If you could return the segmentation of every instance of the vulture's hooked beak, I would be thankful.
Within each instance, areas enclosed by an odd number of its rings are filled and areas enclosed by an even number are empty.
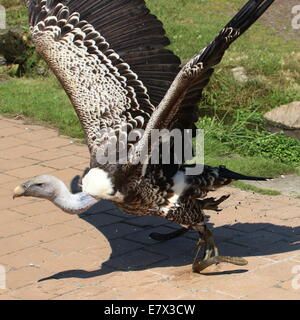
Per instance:
[[[26,190],[25,185],[21,184],[23,185],[20,185],[14,189],[13,195],[13,199],[18,198],[16,197],[20,197],[24,195]]]

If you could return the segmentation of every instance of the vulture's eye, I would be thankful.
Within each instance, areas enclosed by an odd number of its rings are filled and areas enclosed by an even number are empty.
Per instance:
[[[35,186],[42,187],[45,185],[42,183],[38,183],[40,184],[35,184]]]

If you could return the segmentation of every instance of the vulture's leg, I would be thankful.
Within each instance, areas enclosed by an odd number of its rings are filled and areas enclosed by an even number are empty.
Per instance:
[[[170,240],[177,237],[182,235],[186,233],[189,230],[185,228],[182,228],[180,229],[167,234],[156,233],[152,233],[148,236],[154,240],[161,241],[167,240]]]
[[[245,265],[248,263],[245,259],[237,257],[220,256],[218,252],[218,248],[216,246],[211,232],[206,225],[199,225],[194,227],[194,229],[199,230],[200,238],[197,245],[197,250],[192,267],[194,272],[200,273],[201,271],[214,264],[218,264],[222,262],[225,262],[240,266]],[[198,258],[202,248],[205,248],[205,254],[203,260],[201,260]]]

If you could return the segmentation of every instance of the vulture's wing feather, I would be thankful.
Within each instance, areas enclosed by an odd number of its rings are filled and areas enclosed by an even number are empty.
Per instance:
[[[142,154],[144,155],[150,151],[149,147],[152,129],[174,128],[185,129],[193,129],[194,122],[198,120],[198,109],[197,104],[201,98],[203,89],[209,82],[210,78],[214,71],[213,67],[220,62],[229,46],[255,22],[268,8],[275,0],[250,0],[244,6],[209,45],[193,58],[181,69],[161,103],[152,115],[147,125],[145,133],[132,150],[132,154],[133,158],[137,158]]]
[[[68,5],[70,12],[74,12],[79,11],[82,19],[88,21],[106,40],[110,46],[125,62],[129,64],[132,71],[136,73],[147,89],[152,104],[157,106],[163,98],[180,69],[180,59],[170,51],[164,48],[171,43],[166,36],[162,24],[149,10],[146,6],[144,0],[72,0]],[[151,75],[144,71],[148,70],[156,73]],[[157,82],[163,78],[165,82]]]
[[[94,154],[109,136],[104,134],[104,129],[112,129],[115,134],[144,128],[155,108],[164,96],[178,71],[180,62],[178,58],[163,47],[169,43],[161,24],[149,11],[145,6],[144,0],[72,0],[68,1],[48,0],[28,0],[27,4],[29,11],[32,37],[38,51],[49,65],[61,83],[72,102],[84,129],[90,150]]]

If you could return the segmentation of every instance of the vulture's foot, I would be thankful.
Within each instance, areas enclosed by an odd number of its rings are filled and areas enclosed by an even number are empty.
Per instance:
[[[214,198],[208,198],[203,200],[199,200],[202,204],[202,209],[207,210],[211,210],[219,212],[223,210],[218,207],[219,205],[230,197],[230,195],[225,195],[218,199]]]
[[[182,228],[180,229],[167,234],[155,233],[151,233],[149,236],[151,239],[159,241],[171,240],[171,239],[175,238],[184,234],[189,230],[185,228]]]
[[[238,257],[220,256],[217,248],[214,242],[213,236],[209,229],[205,225],[205,232],[201,236],[199,241],[197,245],[197,252],[192,266],[193,272],[199,273],[208,267],[214,264],[218,264],[224,262],[241,266],[249,264],[245,259]],[[198,258],[200,251],[205,246],[205,255],[202,261]]]

